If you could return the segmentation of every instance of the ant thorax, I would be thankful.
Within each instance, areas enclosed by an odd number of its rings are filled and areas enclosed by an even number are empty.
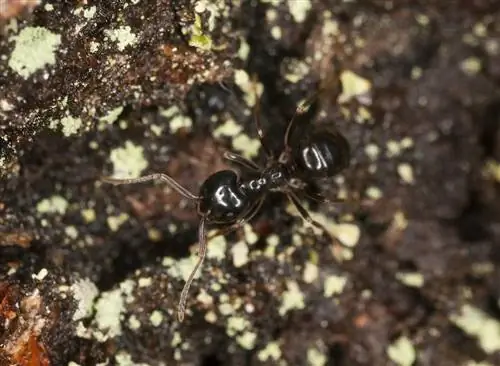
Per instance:
[[[248,179],[243,180],[240,185],[240,190],[249,197],[259,197],[270,191],[284,191],[288,184],[290,174],[286,165],[276,162],[275,162],[267,167],[260,173]]]

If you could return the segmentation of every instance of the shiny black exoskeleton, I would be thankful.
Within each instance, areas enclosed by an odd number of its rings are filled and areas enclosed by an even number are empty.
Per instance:
[[[275,191],[284,193],[295,206],[303,219],[316,226],[322,226],[313,220],[298,198],[297,192],[302,192],[308,198],[327,201],[320,195],[312,196],[303,189],[319,178],[333,177],[348,166],[350,157],[349,145],[346,139],[336,130],[303,126],[297,139],[291,140],[291,132],[297,115],[302,115],[305,110],[299,107],[288,125],[284,138],[284,148],[280,155],[276,158],[264,142],[258,111],[258,102],[254,111],[257,130],[263,148],[267,155],[267,162],[263,167],[239,155],[229,152],[223,154],[226,159],[238,165],[250,174],[251,178],[243,179],[233,170],[222,170],[211,175],[202,184],[198,195],[194,195],[166,174],[155,174],[133,179],[103,178],[104,181],[115,184],[127,184],[159,179],[164,181],[184,197],[197,203],[198,212],[201,217],[198,233],[199,239],[199,260],[185,284],[178,307],[178,319],[183,321],[188,291],[194,276],[204,260],[207,244],[207,224],[215,224],[226,226],[218,234],[223,234],[235,229],[251,219],[260,209],[267,193]]]

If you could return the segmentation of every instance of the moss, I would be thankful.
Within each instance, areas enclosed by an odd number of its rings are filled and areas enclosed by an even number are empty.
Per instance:
[[[212,41],[211,37],[203,33],[201,18],[199,14],[195,14],[195,21],[191,28],[191,36],[189,40],[189,45],[203,50],[211,50],[213,41]]]

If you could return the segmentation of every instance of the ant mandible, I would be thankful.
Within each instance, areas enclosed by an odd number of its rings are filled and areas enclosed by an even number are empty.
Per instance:
[[[207,248],[207,225],[212,224],[224,226],[216,235],[224,235],[240,227],[254,217],[261,207],[267,194],[272,191],[283,192],[296,208],[303,219],[309,223],[322,229],[324,228],[311,217],[299,200],[296,191],[301,191],[308,197],[317,201],[330,202],[320,195],[308,193],[303,190],[316,179],[333,177],[349,165],[350,155],[350,146],[344,136],[334,129],[314,127],[306,133],[292,147],[291,140],[291,131],[297,116],[305,112],[322,90],[319,90],[298,107],[288,124],[284,137],[284,148],[277,159],[265,142],[260,120],[259,103],[253,80],[255,99],[254,120],[259,138],[267,158],[266,165],[262,167],[250,160],[231,152],[224,152],[224,158],[240,166],[253,174],[253,178],[243,180],[234,170],[221,170],[209,176],[201,185],[198,196],[192,193],[166,174],[158,173],[131,179],[122,179],[103,177],[103,181],[114,185],[138,183],[155,180],[163,181],[185,198],[196,203],[198,213],[201,218],[198,231],[199,251],[199,259],[189,276],[181,293],[177,313],[180,323],[184,318],[188,292],[195,275],[205,259]]]

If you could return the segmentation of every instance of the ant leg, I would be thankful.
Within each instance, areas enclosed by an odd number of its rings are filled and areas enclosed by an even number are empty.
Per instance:
[[[250,221],[259,211],[264,201],[264,198],[261,198],[248,212],[248,213],[245,218],[240,220],[234,224],[230,226],[223,229],[219,230],[209,237],[208,240],[210,240],[218,236],[225,235],[235,230],[236,230],[245,224],[245,223]]]
[[[184,318],[185,312],[188,293],[192,282],[198,270],[202,264],[205,258],[207,249],[207,235],[205,227],[206,221],[206,217],[202,217],[200,223],[198,234],[199,239],[199,250],[198,254],[199,258],[194,268],[190,274],[185,284],[181,293],[177,312],[178,319],[181,323]]]
[[[264,134],[263,130],[261,126],[260,113],[260,99],[258,95],[256,86],[257,82],[257,78],[255,73],[252,78],[252,88],[255,99],[255,102],[253,112],[254,116],[254,120],[261,144],[261,145],[265,152],[268,157],[274,157],[271,151],[266,144],[264,140]]]
[[[297,209],[302,218],[310,224],[324,231],[326,231],[326,230],[323,225],[313,219],[305,208],[300,202],[298,198],[293,191],[289,191],[285,193],[287,194],[287,196]]]
[[[224,158],[232,162],[240,165],[246,168],[256,172],[260,171],[261,169],[258,165],[251,161],[237,154],[232,153],[232,152],[228,151],[224,152]]]
[[[342,204],[346,201],[342,199],[335,200],[331,200],[323,196],[323,195],[311,192],[304,192],[305,197],[313,200],[319,203],[324,203],[330,205],[338,204]]]
[[[104,182],[109,183],[114,185],[131,184],[157,180],[161,180],[165,182],[173,189],[187,199],[194,200],[199,200],[199,197],[195,195],[181,185],[168,175],[160,173],[156,173],[137,178],[121,179],[109,177],[103,177],[100,179]]]

